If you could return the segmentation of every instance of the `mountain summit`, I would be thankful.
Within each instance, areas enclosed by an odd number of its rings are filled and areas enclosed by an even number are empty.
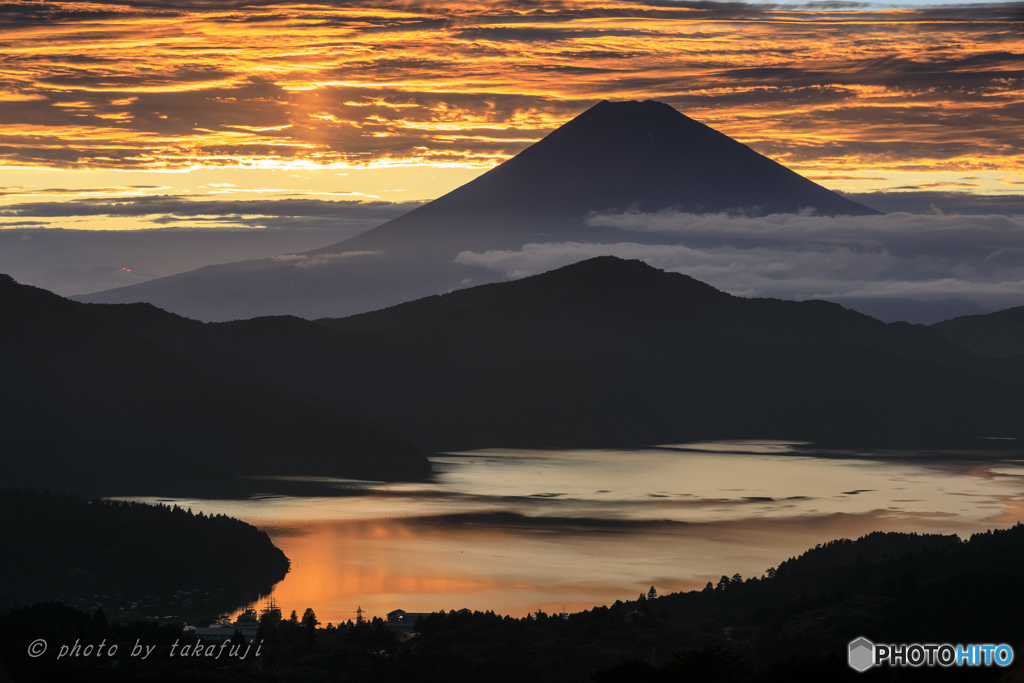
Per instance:
[[[584,242],[606,244],[664,239],[589,225],[585,219],[596,212],[677,210],[690,213],[741,212],[751,214],[793,213],[810,209],[821,215],[869,215],[879,213],[836,194],[661,102],[600,102],[502,164],[457,189],[409,213],[341,243],[281,259],[225,264],[82,297],[83,301],[119,303],[145,301],[185,315],[212,320],[285,313],[313,317],[353,314],[460,287],[499,279],[500,274],[455,261],[465,251],[516,250],[529,243]]]
[[[812,208],[820,215],[875,215],[879,212],[845,198],[805,178],[727,136],[680,113],[667,104],[650,101],[600,102],[504,163],[454,191],[353,241],[372,242],[379,233],[401,231],[405,225],[431,217],[482,219],[486,216],[513,216],[520,230],[530,231],[530,225],[521,219],[529,216],[547,224],[552,217],[576,221],[591,212],[624,210],[655,211],[670,208],[693,213],[740,211],[759,214],[793,213]]]

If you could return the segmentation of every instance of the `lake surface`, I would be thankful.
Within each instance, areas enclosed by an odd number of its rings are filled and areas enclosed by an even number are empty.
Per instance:
[[[855,538],[875,530],[956,533],[963,537],[985,529],[1009,527],[1024,518],[1024,457],[1019,452],[813,451],[792,443],[751,441],[690,444],[633,450],[489,450],[432,457],[436,474],[429,483],[384,483],[326,479],[304,480],[330,489],[335,495],[285,496],[268,495],[249,500],[158,499],[209,514],[228,514],[264,528],[292,561],[292,570],[272,594],[285,615],[311,606],[323,623],[354,619],[357,607],[379,617],[394,609],[421,612],[467,608],[523,616],[532,611],[574,611],[635,597],[653,585],[661,593],[697,588],[724,575],[758,575],[813,546],[835,538]]]

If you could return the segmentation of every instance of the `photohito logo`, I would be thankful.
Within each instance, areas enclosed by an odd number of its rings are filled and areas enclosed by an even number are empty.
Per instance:
[[[875,644],[862,636],[848,643],[848,665],[860,673],[872,667],[885,665],[902,667],[937,666],[1009,666],[1013,661],[1014,655],[1013,650],[1008,644],[921,644],[917,643],[905,644]]]
[[[849,665],[860,673],[874,665],[874,644],[861,636],[849,644],[848,661]]]

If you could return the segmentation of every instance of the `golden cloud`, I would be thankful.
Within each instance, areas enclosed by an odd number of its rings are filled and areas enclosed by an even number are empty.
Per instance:
[[[879,174],[910,169],[1011,172],[1024,166],[1024,40],[1011,5],[841,11],[789,10],[743,3],[544,2],[487,4],[481,2],[411,3],[248,4],[182,1],[171,3],[17,3],[2,22],[6,57],[0,64],[0,165],[57,168],[175,169],[216,166],[285,167],[427,164],[489,166],[509,157],[599,99],[660,99],[804,173],[840,177],[854,170]]]

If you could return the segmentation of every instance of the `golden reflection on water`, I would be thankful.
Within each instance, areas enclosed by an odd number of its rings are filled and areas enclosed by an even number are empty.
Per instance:
[[[1024,470],[1019,461],[987,453],[931,454],[917,452],[829,453],[804,451],[783,442],[726,442],[623,451],[548,451],[492,450],[436,456],[437,475],[432,482],[391,484],[332,481],[349,495],[263,498],[242,501],[178,500],[183,507],[238,517],[265,529],[292,561],[292,572],[275,588],[274,599],[286,614],[312,607],[322,623],[352,620],[357,606],[378,617],[394,609],[421,612],[466,608],[522,615],[539,608],[551,612],[578,610],[636,596],[653,585],[662,593],[697,588],[726,574],[758,575],[814,545],[836,538],[855,538],[875,530],[967,534],[1024,521]]]

